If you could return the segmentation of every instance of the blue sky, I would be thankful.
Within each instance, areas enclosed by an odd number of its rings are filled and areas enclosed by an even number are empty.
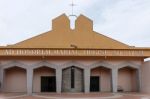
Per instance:
[[[94,30],[105,35],[115,39],[132,46],[150,47],[150,0],[74,0],[75,4],[78,5],[74,8],[74,12],[76,15],[83,14],[93,20],[94,24]],[[69,5],[71,2],[71,0],[0,0],[0,45],[13,44],[31,37],[42,33],[51,29],[51,20],[60,15],[65,12],[68,16],[71,12],[71,8]]]

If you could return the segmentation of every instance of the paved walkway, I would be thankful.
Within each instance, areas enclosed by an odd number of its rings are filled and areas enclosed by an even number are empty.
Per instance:
[[[137,93],[115,93],[117,94],[109,93],[92,93],[88,94],[80,93],[70,93],[72,94],[68,93],[70,94],[65,93],[61,94],[46,94],[48,93],[42,94],[33,94],[33,96],[27,96],[26,94],[22,93],[0,93],[0,99],[150,99],[150,95]]]

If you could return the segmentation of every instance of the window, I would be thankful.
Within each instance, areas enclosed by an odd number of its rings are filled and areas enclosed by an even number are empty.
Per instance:
[[[71,88],[74,88],[76,86],[74,85],[75,79],[75,68],[73,67],[71,67]]]

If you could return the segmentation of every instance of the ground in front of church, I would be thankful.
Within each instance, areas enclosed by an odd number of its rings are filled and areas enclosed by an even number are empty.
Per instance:
[[[134,93],[91,93],[87,94],[81,93],[64,93],[60,94],[52,93],[51,94],[47,93],[37,94],[38,93],[31,95],[33,96],[27,96],[26,94],[22,93],[0,93],[0,99],[150,99],[150,94]]]

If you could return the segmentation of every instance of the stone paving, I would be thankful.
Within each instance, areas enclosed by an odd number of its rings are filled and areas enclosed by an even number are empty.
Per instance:
[[[109,93],[92,93],[88,94],[80,93],[70,93],[68,94],[69,93],[57,94],[52,94],[54,93],[50,94],[46,93],[42,94],[41,93],[37,94],[38,93],[34,94],[32,95],[34,96],[28,96],[24,93],[0,93],[0,99],[150,99],[150,95],[146,94],[136,93],[115,93],[117,94]]]

